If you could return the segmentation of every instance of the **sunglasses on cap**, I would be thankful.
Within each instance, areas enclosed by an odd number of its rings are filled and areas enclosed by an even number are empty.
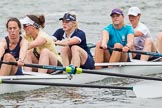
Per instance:
[[[33,26],[30,24],[23,24],[23,27],[24,29],[28,27],[29,26]]]

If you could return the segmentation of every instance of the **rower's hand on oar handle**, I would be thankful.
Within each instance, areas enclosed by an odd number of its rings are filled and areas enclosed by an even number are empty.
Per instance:
[[[24,60],[20,58],[17,60],[17,65],[20,66],[24,66]]]
[[[107,46],[100,46],[100,50],[101,49],[107,50]]]
[[[128,52],[130,48],[126,45],[126,47],[125,45],[122,49],[122,53],[123,52],[127,53]]]
[[[68,45],[66,41],[59,41],[59,40],[55,42],[55,45],[63,46],[67,46]]]
[[[106,50],[107,48],[107,43],[103,42],[102,41],[100,48]]]

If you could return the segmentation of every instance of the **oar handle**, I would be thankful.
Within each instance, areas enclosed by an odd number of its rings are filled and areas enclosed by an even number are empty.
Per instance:
[[[1,64],[5,64],[12,65],[17,65],[17,62],[8,62],[0,61]]]
[[[120,48],[113,48],[109,47],[106,49],[117,51],[122,52],[122,49]],[[128,52],[130,51],[129,49]]]
[[[107,47],[108,50],[112,50],[122,52],[122,49],[120,48],[115,48]],[[102,49],[104,48],[100,46],[101,50]]]

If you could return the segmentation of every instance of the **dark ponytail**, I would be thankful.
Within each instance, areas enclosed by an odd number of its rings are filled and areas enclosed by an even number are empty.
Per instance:
[[[40,16],[32,15],[27,15],[29,18],[41,27],[44,28],[45,26],[45,19],[44,15],[38,15]],[[39,27],[38,26],[38,28],[39,28]]]

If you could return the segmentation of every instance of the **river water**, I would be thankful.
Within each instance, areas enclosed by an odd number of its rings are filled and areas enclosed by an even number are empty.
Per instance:
[[[161,23],[162,17],[162,0],[152,0],[154,1],[146,0],[25,0],[27,1],[21,0],[3,0],[0,4],[0,34],[1,38],[7,35],[5,25],[8,18],[12,17],[16,17],[21,18],[28,14],[44,14],[46,19],[46,25],[44,30],[49,34],[52,35],[55,30],[62,26],[58,19],[63,16],[66,11],[73,10],[77,12],[78,16],[79,24],[80,28],[86,32],[88,42],[96,43],[99,38],[100,40],[100,35],[102,28],[106,26],[107,24],[111,23],[111,19],[109,15],[113,8],[119,8],[123,9],[125,16],[125,23],[129,23],[128,19],[127,14],[129,7],[134,6],[138,6],[141,10],[142,13],[141,20],[143,22],[148,26],[151,31],[152,37],[156,42],[156,37],[158,32],[162,31]],[[118,90],[99,89],[79,88],[66,88],[50,87],[52,88],[41,89],[36,91],[22,92],[17,93],[13,94],[6,94],[0,96],[0,108],[62,108],[66,107],[71,108],[108,108],[106,107],[113,108],[159,108],[162,104],[161,102],[162,100],[161,98],[155,99],[145,99],[128,97],[124,91]],[[114,82],[119,82],[116,84],[122,84],[126,82],[131,82],[131,80],[126,80],[116,81],[117,79],[113,79],[110,81],[105,80],[101,82],[96,83],[109,84],[114,84]]]

